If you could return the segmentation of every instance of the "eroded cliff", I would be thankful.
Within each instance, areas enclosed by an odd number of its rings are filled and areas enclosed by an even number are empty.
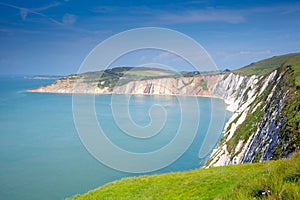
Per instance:
[[[206,167],[215,166],[219,166],[231,164],[239,164],[239,163],[264,161],[272,159],[276,159],[288,156],[300,147],[299,116],[299,101],[300,103],[299,89],[295,84],[294,71],[291,66],[284,66],[263,77],[250,77],[248,81],[252,80],[249,87],[244,90],[242,86],[236,91],[238,101],[234,104],[237,108],[234,114],[226,125],[224,131],[224,137],[214,150],[209,160],[206,164]]]

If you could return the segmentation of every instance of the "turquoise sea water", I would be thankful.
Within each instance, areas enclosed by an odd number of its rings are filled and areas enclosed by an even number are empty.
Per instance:
[[[110,168],[102,164],[89,154],[80,140],[74,124],[72,110],[72,95],[26,93],[24,90],[32,88],[52,82],[51,80],[41,80],[25,79],[21,77],[1,77],[0,79],[0,199],[63,199],[79,193],[83,193],[107,183],[124,177],[141,175],[121,172]],[[135,152],[148,152],[164,146],[173,138],[180,123],[180,109],[176,97],[152,96],[132,96],[129,103],[130,113],[134,122],[141,126],[146,126],[151,121],[147,113],[151,105],[158,104],[163,106],[168,115],[165,125],[160,134],[152,138],[151,142],[134,140],[121,132],[113,119],[111,108],[111,95],[106,95],[95,96],[95,105],[97,118],[104,131],[108,133],[107,137],[114,143],[124,149]],[[199,150],[210,121],[210,98],[198,98],[200,113],[202,113],[197,134],[190,148],[175,162],[169,166],[153,173],[162,173],[187,170],[200,167],[203,162],[198,156]],[[225,104],[218,99],[218,109],[225,110]],[[222,128],[225,125],[217,122],[210,122]],[[190,99],[186,97],[186,103]]]

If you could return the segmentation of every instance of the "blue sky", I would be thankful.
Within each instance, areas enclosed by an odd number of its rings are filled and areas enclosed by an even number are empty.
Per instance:
[[[63,75],[76,73],[83,60],[92,49],[102,41],[115,34],[129,29],[149,26],[169,28],[184,33],[199,42],[208,52],[212,57],[219,69],[235,69],[264,58],[292,52],[300,52],[300,1],[229,1],[202,1],[190,0],[183,1],[175,0],[157,1],[133,0],[99,1],[86,0],[42,1],[31,0],[23,1],[19,0],[5,1],[0,1],[0,74],[44,74]],[[148,53],[138,53],[135,58],[130,57],[119,62],[120,65],[140,65],[143,60],[159,62],[165,64],[176,65],[176,59],[172,59],[164,52]]]

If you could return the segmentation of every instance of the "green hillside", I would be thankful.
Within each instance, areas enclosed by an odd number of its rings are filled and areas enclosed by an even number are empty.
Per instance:
[[[234,71],[235,73],[247,75],[264,75],[278,68],[288,61],[289,60],[295,57],[297,57],[299,58],[300,53],[291,53],[293,54],[289,54],[278,56],[274,56],[274,57],[263,60],[256,62]]]
[[[79,77],[85,79],[85,81],[90,82],[94,82],[106,80],[110,80],[108,79],[115,80],[113,79],[119,80],[122,76],[123,78],[136,79],[138,80],[143,79],[158,78],[165,77],[174,76],[176,73],[170,70],[161,69],[157,68],[152,68],[140,67],[136,68],[132,67],[115,67],[117,68],[107,69],[103,71],[92,72],[88,72],[76,75],[72,75],[73,78]],[[70,76],[65,77],[69,79]]]
[[[81,80],[87,83],[93,84],[97,84],[99,88],[109,87],[111,91],[115,86],[119,85],[123,85],[131,81],[140,80],[145,80],[163,78],[171,77],[173,78],[185,76],[194,76],[199,74],[195,72],[188,72],[184,71],[178,72],[166,69],[147,67],[117,67],[100,71],[91,72],[87,72],[79,74],[74,74],[66,76],[61,79],[63,81],[70,80],[74,81],[75,80]]]
[[[295,84],[298,86],[300,86],[300,53],[298,54],[297,54],[286,61],[285,64],[287,67],[288,65],[292,66],[292,67],[294,71],[295,80]]]
[[[300,199],[300,152],[287,159],[253,164],[234,165],[223,167],[217,167],[206,169],[198,169],[185,172],[180,172],[158,175],[127,178],[106,185],[83,195],[78,195],[72,198],[74,200],[85,199],[89,200],[94,199],[128,199],[132,200],[137,199],[262,199]]]

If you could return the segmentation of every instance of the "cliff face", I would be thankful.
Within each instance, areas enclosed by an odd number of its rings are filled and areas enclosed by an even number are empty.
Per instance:
[[[243,89],[243,83],[235,92],[237,100],[233,103],[235,112],[225,127],[224,132],[224,137],[214,150],[209,160],[206,164],[206,167],[215,166],[219,166],[231,164],[236,164],[248,162],[260,162],[272,159],[276,159],[288,156],[300,147],[299,114],[299,104],[300,100],[299,89],[295,86],[294,81],[293,69],[290,67],[282,67],[263,77],[255,77],[245,78],[240,81],[249,86]],[[229,99],[233,99],[235,95],[230,95]],[[238,83],[239,77],[234,78]]]
[[[120,78],[112,87],[104,81],[96,82],[98,81],[88,81],[78,76],[73,76],[68,76],[62,79],[57,80],[55,83],[44,86],[34,89],[27,91],[30,92],[37,92],[60,93],[72,93],[95,94],[140,94],[163,95],[196,95],[211,96],[215,96],[213,92],[216,85],[225,75],[197,76],[193,77],[167,78],[160,78],[141,80],[133,80],[129,81],[127,80],[125,84],[121,81],[124,79]]]
[[[223,78],[223,75],[214,75],[210,76],[201,76],[191,77],[171,78],[167,78],[147,80],[132,81],[124,85],[114,87],[113,93],[128,94],[141,94],[164,95],[194,95],[211,96],[215,96],[212,92],[214,87],[219,80]]]
[[[174,78],[168,77],[143,80],[133,80],[124,82],[122,77],[115,82],[113,88],[110,82],[104,81],[89,81],[77,75],[69,76],[61,79],[52,84],[28,91],[31,92],[73,93],[108,94],[142,94],[165,95],[190,95],[207,96],[221,98],[228,104],[227,109],[234,113],[225,126],[223,133],[224,137],[213,151],[209,160],[206,164],[206,167],[241,163],[248,162],[256,162],[285,157],[299,148],[300,135],[299,126],[300,116],[299,112],[300,108],[299,104],[300,100],[299,89],[295,86],[294,81],[293,69],[290,67],[282,67],[264,76],[245,76],[232,73],[206,76],[198,76]]]

